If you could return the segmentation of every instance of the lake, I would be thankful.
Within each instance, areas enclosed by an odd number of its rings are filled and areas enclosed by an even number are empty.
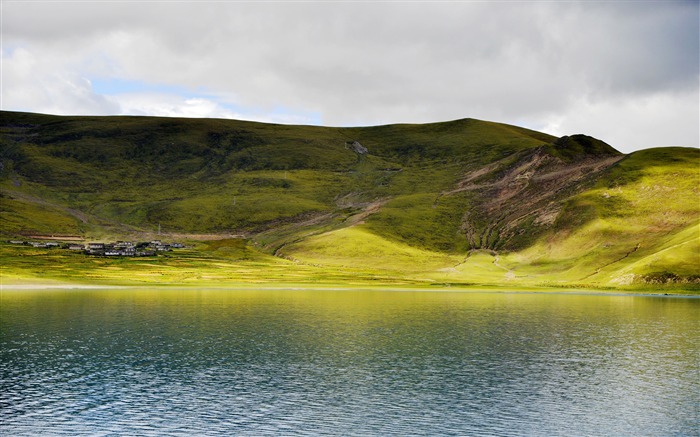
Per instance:
[[[471,435],[534,436],[579,435],[698,435],[700,431],[700,298],[609,295],[454,292],[435,291],[114,289],[110,290],[3,290],[0,295],[0,435],[23,435]]]

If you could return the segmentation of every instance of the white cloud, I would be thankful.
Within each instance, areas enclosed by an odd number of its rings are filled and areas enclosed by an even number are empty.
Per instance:
[[[602,139],[617,149],[626,153],[645,148],[664,146],[698,147],[700,143],[700,131],[699,127],[700,113],[698,95],[688,94],[675,95],[671,93],[659,93],[652,95],[646,95],[639,97],[623,97],[607,100],[594,100],[583,98],[575,102],[568,108],[566,113],[552,115],[544,119],[544,124],[536,128],[557,136],[584,133]]]
[[[57,114],[79,114],[83,115],[94,114],[113,114],[119,111],[118,107],[106,97],[94,93],[89,81],[70,69],[56,68],[57,64],[49,57],[37,55],[26,49],[20,47],[7,54],[3,49],[2,58],[2,77],[3,81],[2,96],[2,109],[7,109]]]
[[[200,98],[184,98],[180,96],[163,94],[140,93],[138,94],[123,94],[111,97],[118,103],[122,114],[149,115],[171,117],[216,118],[235,118],[241,115],[225,109],[213,101]]]
[[[135,114],[244,118],[265,121],[343,125],[426,122],[472,117],[556,130],[562,133],[587,132],[622,148],[676,143],[698,146],[698,122],[690,120],[698,111],[699,41],[698,2],[662,2],[559,3],[553,2],[338,3],[156,2],[129,3],[101,2],[11,2],[3,4],[2,109],[58,113]],[[111,79],[154,85],[154,89],[139,93],[98,94],[88,81]]]
[[[206,118],[218,118],[246,120],[253,120],[272,123],[297,124],[312,124],[318,121],[312,114],[301,114],[289,113],[278,109],[273,111],[243,112],[232,110],[212,99],[201,97],[185,97],[169,94],[139,93],[135,94],[125,93],[108,97],[120,108],[120,114],[145,115],[171,117]]]

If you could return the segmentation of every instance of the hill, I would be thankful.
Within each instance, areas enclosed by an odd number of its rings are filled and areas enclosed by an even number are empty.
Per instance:
[[[424,283],[457,283],[616,287],[666,283],[688,288],[698,283],[700,206],[698,201],[700,150],[679,148],[653,149],[624,156],[602,141],[580,134],[560,138],[514,126],[471,119],[429,124],[344,128],[280,125],[228,120],[133,117],[64,117],[3,111],[0,126],[1,233],[4,239],[30,235],[69,234],[91,239],[151,238],[158,231],[196,243],[200,263],[221,264],[238,271],[245,263],[257,262],[261,276],[269,276],[271,265],[284,270],[287,279],[376,277]],[[18,268],[18,249],[4,245],[4,257],[14,278],[32,277],[42,270],[42,257],[33,257],[37,264]],[[236,274],[218,271],[214,276],[223,280],[237,279]],[[181,281],[175,268],[164,280]],[[191,267],[193,279],[206,267]]]

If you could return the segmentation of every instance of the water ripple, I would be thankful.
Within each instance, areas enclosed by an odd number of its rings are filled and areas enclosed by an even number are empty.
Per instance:
[[[4,435],[241,435],[245,436],[292,435],[689,435],[698,434],[700,392],[698,319],[700,301],[641,297],[504,295],[494,294],[337,292],[182,292],[175,294],[124,290],[105,292],[44,292],[0,296],[0,433]]]

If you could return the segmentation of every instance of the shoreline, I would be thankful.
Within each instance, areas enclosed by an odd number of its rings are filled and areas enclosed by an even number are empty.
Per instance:
[[[0,284],[0,291],[15,290],[33,290],[56,289],[121,289],[134,288],[131,286],[107,285],[95,285],[73,284],[47,284],[37,283],[35,284]]]
[[[341,285],[337,284],[320,284],[316,285],[287,283],[235,283],[218,285],[200,284],[189,284],[185,285],[173,284],[151,284],[121,285],[62,283],[11,283],[9,284],[0,284],[0,291],[78,290],[103,290],[164,289],[223,291],[249,290],[270,291],[327,291],[331,292],[359,290],[368,291],[403,292],[443,292],[466,293],[521,294],[546,294],[569,295],[610,296],[700,298],[700,293],[682,290],[621,290],[609,289],[601,290],[581,288],[509,287],[492,285],[454,286],[437,287],[433,286],[407,286],[368,284]]]

